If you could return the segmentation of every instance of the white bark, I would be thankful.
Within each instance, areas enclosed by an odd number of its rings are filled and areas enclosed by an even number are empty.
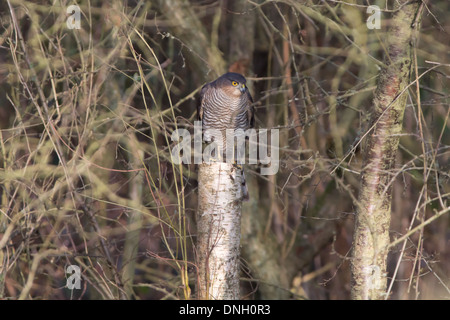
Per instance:
[[[351,298],[357,300],[375,300],[386,299],[387,279],[387,263],[390,239],[389,234],[391,211],[392,189],[392,179],[395,162],[407,99],[407,89],[410,84],[411,59],[411,47],[414,42],[414,26],[417,16],[420,2],[410,2],[403,0],[397,4],[402,8],[395,13],[390,22],[390,27],[386,41],[387,55],[385,59],[385,67],[380,71],[377,88],[374,94],[372,117],[373,128],[367,138],[366,144],[363,149],[364,157],[357,208],[353,241],[352,276],[352,283]]]
[[[198,299],[224,299],[231,300],[240,298],[239,291],[239,273],[240,233],[243,177],[241,171],[231,164],[225,163],[214,163],[210,164],[200,164],[199,173],[197,225],[197,251],[199,279],[198,294]]]

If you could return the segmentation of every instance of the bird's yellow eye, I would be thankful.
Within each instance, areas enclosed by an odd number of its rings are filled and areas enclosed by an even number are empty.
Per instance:
[[[238,82],[234,81],[232,81],[232,85],[234,86],[237,86],[238,84]]]

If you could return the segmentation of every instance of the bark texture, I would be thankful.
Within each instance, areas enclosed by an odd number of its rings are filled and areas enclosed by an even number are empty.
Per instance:
[[[197,234],[198,292],[198,299],[236,300],[240,298],[239,273],[240,240],[241,226],[242,185],[243,179],[242,172],[233,165],[226,163],[213,163],[199,165],[198,189]]]
[[[401,131],[407,95],[407,87],[410,79],[411,59],[411,45],[413,38],[413,26],[419,6],[419,2],[412,2],[402,6],[401,10],[397,11],[392,18],[386,45],[385,65],[380,72],[378,83],[373,103],[371,131],[364,149],[364,158],[353,243],[352,276],[352,299],[385,299],[387,280],[386,273],[386,264],[388,252],[391,205],[392,174]],[[407,1],[401,1],[400,6]]]

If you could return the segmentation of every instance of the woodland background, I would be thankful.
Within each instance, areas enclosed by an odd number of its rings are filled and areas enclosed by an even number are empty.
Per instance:
[[[186,0],[114,1],[40,1],[8,0],[0,3],[0,293],[2,299],[195,299],[196,274],[195,223],[197,177],[195,165],[175,165],[170,161],[171,133],[176,127],[192,129],[200,87],[228,70],[245,74],[256,105],[256,127],[280,129],[280,171],[274,176],[260,176],[258,166],[246,166],[251,201],[244,204],[242,221],[241,290],[244,299],[349,299],[350,289],[350,254],[361,163],[360,140],[367,130],[373,94],[384,51],[383,43],[395,1],[293,1],[190,1]],[[392,205],[391,240],[401,237],[448,205],[449,186],[450,2],[446,0],[427,1],[414,50],[412,81],[420,76],[420,97],[414,85],[410,87],[396,166]],[[450,217],[446,214],[409,235],[406,247],[397,244],[388,256],[389,299],[450,299]],[[79,265],[82,277],[81,290],[67,290],[65,269],[70,265]],[[81,29],[68,29],[66,8],[75,3],[81,8]],[[367,28],[367,5],[378,5],[381,9],[381,30]]]

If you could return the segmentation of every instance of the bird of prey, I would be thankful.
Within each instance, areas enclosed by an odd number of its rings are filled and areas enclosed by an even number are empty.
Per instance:
[[[198,116],[202,123],[202,128],[204,132],[203,141],[209,142],[214,141],[214,137],[212,137],[205,132],[208,129],[214,129],[218,131],[222,134],[222,152],[221,156],[225,155],[226,145],[226,130],[231,129],[235,130],[240,129],[244,131],[254,126],[254,113],[253,100],[247,86],[245,77],[237,73],[230,72],[221,76],[214,81],[206,84],[201,90],[201,102],[198,108]],[[248,197],[248,193],[245,185],[244,194],[244,198]]]
[[[202,122],[203,132],[207,129],[215,129],[221,131],[223,138],[223,146],[222,150],[226,151],[226,142],[225,129],[239,129],[246,130],[254,126],[254,115],[253,100],[249,91],[246,85],[246,79],[241,74],[229,72],[225,74],[213,81],[204,85],[201,91],[201,102],[198,108],[198,114],[199,118]],[[203,140],[210,142],[212,137],[205,135]]]

